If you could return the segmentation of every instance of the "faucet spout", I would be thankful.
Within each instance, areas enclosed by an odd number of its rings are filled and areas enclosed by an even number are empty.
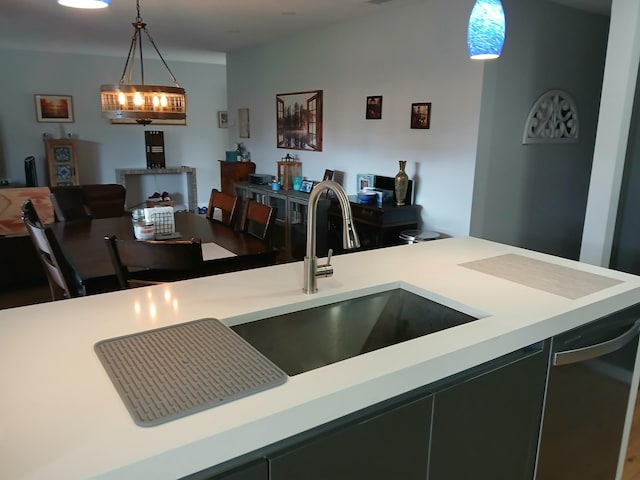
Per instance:
[[[304,282],[303,291],[306,293],[317,293],[317,276],[319,276],[316,252],[317,211],[320,195],[327,190],[332,190],[336,195],[342,211],[343,223],[343,245],[345,249],[354,249],[360,247],[360,242],[354,226],[350,204],[347,194],[339,183],[329,180],[325,180],[315,185],[310,194],[308,205],[306,255],[304,259]],[[320,275],[325,276],[329,276],[332,272],[332,268],[322,268]],[[323,267],[331,267],[329,263]]]

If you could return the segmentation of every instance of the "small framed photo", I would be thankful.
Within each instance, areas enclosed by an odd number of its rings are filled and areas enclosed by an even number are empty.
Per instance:
[[[313,187],[314,182],[311,180],[303,180],[301,184],[300,191],[304,193],[310,193]]]
[[[429,129],[430,127],[431,101],[427,103],[411,103],[411,116],[410,123],[411,129]]]
[[[366,101],[366,119],[381,119],[382,109],[382,96],[367,96]]]
[[[333,180],[334,178],[334,171],[332,170],[326,169],[324,173],[323,180],[323,181],[328,180]]]
[[[357,187],[358,191],[364,190],[365,188],[370,187],[374,187],[375,180],[375,176],[372,174],[357,174]]]
[[[228,128],[228,112],[226,111],[219,111],[217,112],[218,120],[218,128]]]
[[[34,94],[37,122],[62,123],[60,122],[74,123],[74,118],[72,96],[66,95]]]

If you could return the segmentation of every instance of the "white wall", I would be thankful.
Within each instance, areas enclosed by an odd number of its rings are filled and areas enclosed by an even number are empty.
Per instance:
[[[627,152],[630,122],[635,93],[640,55],[640,4],[633,0],[614,0],[612,4],[611,25],[602,93],[602,106],[600,114],[594,158],[594,167],[589,192],[580,260],[597,265],[608,266],[613,246],[615,251],[613,265],[625,271],[638,271],[636,256],[633,246],[629,251],[625,231],[618,231],[617,246],[612,244],[616,222],[627,222],[627,205],[623,204],[619,206],[621,183],[629,179],[623,179],[623,169],[626,155],[630,156],[627,162],[633,162],[633,150]],[[637,216],[637,205],[632,205],[631,219]],[[637,244],[637,238],[632,235],[630,241]]]
[[[303,175],[314,180],[321,179],[325,169],[345,171],[344,185],[349,193],[356,193],[356,174],[364,172],[393,177],[398,170],[398,159],[407,160],[407,174],[416,181],[416,203],[423,206],[422,218],[425,227],[455,235],[466,235],[469,231],[483,64],[469,61],[466,49],[466,27],[472,2],[453,2],[445,0],[422,0],[385,14],[374,15],[303,35],[227,54],[229,120],[229,142],[242,141],[251,153],[259,173],[276,174],[276,163],[287,153],[297,153],[303,164]],[[322,152],[295,151],[276,148],[276,94],[310,90],[324,90],[324,146]],[[431,128],[427,130],[410,130],[409,125],[410,104],[416,102],[432,102]],[[382,120],[365,120],[365,102],[368,95],[383,95]],[[238,139],[237,108],[250,108],[251,139]]]
[[[6,178],[16,182],[24,182],[24,157],[34,155],[39,160],[38,173],[40,185],[47,185],[42,136],[46,131],[55,137],[71,133],[79,139],[79,159],[80,179],[82,183],[112,183],[116,181],[115,168],[146,168],[143,127],[136,125],[113,125],[101,117],[99,95],[101,84],[117,83],[124,67],[125,50],[122,57],[50,53],[0,49],[0,63],[3,67],[0,83],[4,94],[0,114],[0,178]],[[166,166],[186,165],[197,168],[198,184],[198,204],[207,205],[211,187],[219,187],[219,168],[217,160],[223,158],[226,148],[227,130],[217,128],[217,110],[226,110],[226,65],[167,61],[182,86],[186,89],[188,105],[188,126],[150,126],[146,129],[164,130]],[[75,122],[62,124],[36,123],[33,94],[60,94],[73,96]],[[147,84],[172,84],[169,76],[160,61],[152,57],[145,60],[145,80]],[[171,193],[177,187],[167,176],[158,176],[152,188]]]

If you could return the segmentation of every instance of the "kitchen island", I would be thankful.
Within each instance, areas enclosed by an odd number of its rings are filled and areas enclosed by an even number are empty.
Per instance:
[[[106,479],[179,478],[237,458],[371,406],[441,380],[640,302],[640,277],[473,238],[452,238],[443,240],[342,255],[333,258],[334,276],[318,280],[318,294],[302,294],[303,270],[301,262],[69,300],[0,311],[0,376],[3,386],[0,398],[0,478],[23,479],[101,478]],[[217,318],[228,326],[399,287],[479,318],[478,320],[289,377],[283,385],[151,428],[137,426],[133,421],[93,349],[102,340],[209,317]],[[482,261],[509,258],[532,263],[534,281],[487,270]],[[552,275],[561,272],[556,281],[544,282],[545,267]],[[638,368],[634,369],[632,392],[638,391]],[[625,437],[631,426],[628,413]]]

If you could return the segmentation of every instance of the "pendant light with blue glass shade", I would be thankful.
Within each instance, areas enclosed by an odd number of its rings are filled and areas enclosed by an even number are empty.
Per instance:
[[[477,0],[472,10],[469,21],[467,34],[468,40],[468,49],[470,58],[475,59],[491,59],[499,57],[501,53],[505,37],[505,17],[503,8],[500,0]]]
[[[105,8],[109,6],[111,0],[58,0],[58,4],[69,7],[87,9],[96,9]]]

